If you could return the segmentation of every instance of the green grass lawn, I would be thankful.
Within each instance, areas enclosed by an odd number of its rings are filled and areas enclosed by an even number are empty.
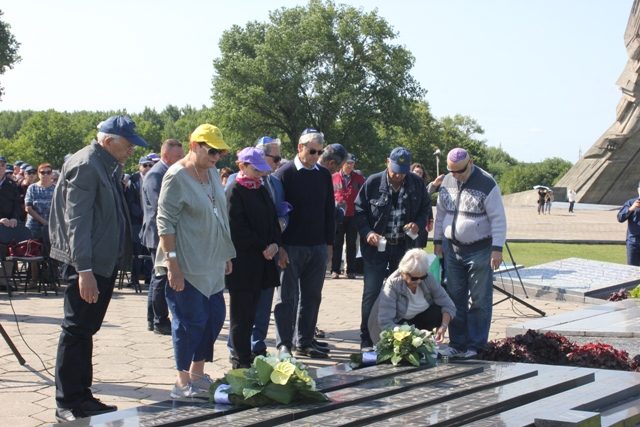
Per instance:
[[[618,245],[586,244],[531,243],[527,243],[509,242],[509,247],[517,264],[523,265],[527,267],[542,264],[553,261],[571,257],[582,258],[592,260],[626,264],[626,246],[622,244]],[[506,262],[511,262],[506,248],[503,255]],[[429,253],[433,252],[432,242],[429,242],[427,249]]]

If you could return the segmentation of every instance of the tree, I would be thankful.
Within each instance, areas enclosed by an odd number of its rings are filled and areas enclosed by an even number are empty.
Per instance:
[[[387,22],[374,11],[366,12],[350,6],[336,5],[332,1],[312,0],[305,7],[283,8],[270,13],[269,23],[251,22],[242,27],[236,25],[224,32],[220,42],[221,56],[214,61],[213,98],[215,111],[223,130],[232,129],[229,134],[239,139],[230,143],[243,145],[265,134],[279,136],[288,143],[290,153],[295,151],[299,134],[305,127],[314,127],[324,132],[328,143],[338,142],[354,153],[364,153],[379,141],[375,126],[402,126],[411,121],[410,107],[425,93],[409,72],[415,60],[405,47],[393,44],[396,34]]]
[[[21,59],[18,54],[18,50],[20,45],[10,31],[10,25],[0,19],[0,75],[4,74],[7,69],[12,69],[14,64],[20,61]],[[0,85],[0,100],[5,89]],[[4,14],[0,9],[0,18]]]
[[[499,182],[504,173],[511,168],[519,164],[519,163],[516,159],[512,157],[500,147],[486,147],[486,170]]]
[[[536,185],[552,186],[571,168],[571,162],[558,158],[549,158],[537,163],[523,163],[509,169],[503,174],[500,180],[500,186],[504,194],[530,190]]]

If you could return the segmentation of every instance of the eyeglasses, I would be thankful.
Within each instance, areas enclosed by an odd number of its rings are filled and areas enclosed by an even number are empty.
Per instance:
[[[283,157],[275,155],[265,154],[266,157],[268,157],[272,158],[275,163],[277,163],[281,161]]]
[[[38,172],[43,175],[48,175],[52,174],[52,170],[43,170]]]
[[[30,171],[26,173],[29,175],[35,175],[36,173],[36,171]]]
[[[409,275],[410,281],[414,282],[418,281],[422,281],[422,280],[426,279],[427,275],[422,276],[418,277],[416,277]]]
[[[308,149],[309,154],[312,155],[319,155],[319,156],[323,154],[324,150],[324,149],[317,150],[315,149]]]
[[[142,165],[145,168],[149,168],[153,166],[153,164],[147,163],[146,163]]]
[[[466,171],[468,167],[470,162],[468,161],[464,168],[463,168],[459,170],[455,170],[447,169],[450,173],[455,174],[462,174]]]

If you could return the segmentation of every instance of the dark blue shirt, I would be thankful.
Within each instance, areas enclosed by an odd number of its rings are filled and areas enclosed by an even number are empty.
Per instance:
[[[632,243],[636,243],[640,242],[640,210],[629,211],[630,206],[639,198],[632,198],[627,201],[618,212],[617,218],[620,223],[627,221],[628,226],[627,233],[627,242]]]

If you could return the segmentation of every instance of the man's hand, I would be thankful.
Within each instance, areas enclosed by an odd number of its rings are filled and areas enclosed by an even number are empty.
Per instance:
[[[490,264],[492,269],[495,270],[499,268],[503,260],[502,253],[501,251],[492,251]]]
[[[403,228],[404,231],[411,230],[412,233],[414,234],[418,234],[419,229],[417,225],[413,222],[409,222],[411,223],[406,224]]]
[[[0,218],[0,224],[6,227],[11,228],[15,228],[17,225],[17,220],[15,219],[2,218],[1,220]]]
[[[445,174],[441,174],[432,181],[432,184],[436,187],[440,187],[440,186],[442,183],[445,176]]]
[[[79,286],[79,290],[81,299],[90,304],[97,303],[99,296],[99,291],[97,287],[97,282],[94,275],[90,270],[86,272],[80,272],[78,282]]]
[[[231,274],[233,269],[233,265],[231,260],[227,260],[225,263],[225,275],[227,275]]]
[[[273,244],[268,245],[262,253],[264,258],[267,260],[272,260],[274,256],[278,253],[278,245],[275,243],[271,243]]]
[[[629,207],[629,211],[632,212],[640,208],[640,199],[636,199],[633,204]]]
[[[442,245],[438,244],[435,244],[434,247],[434,253],[438,258],[442,258],[443,256],[443,254]]]
[[[282,247],[279,248],[278,259],[278,265],[281,269],[285,269],[289,263],[289,259],[286,250]]]
[[[367,234],[367,236],[366,240],[368,244],[377,248],[379,240],[382,236],[374,232],[371,232]]]

